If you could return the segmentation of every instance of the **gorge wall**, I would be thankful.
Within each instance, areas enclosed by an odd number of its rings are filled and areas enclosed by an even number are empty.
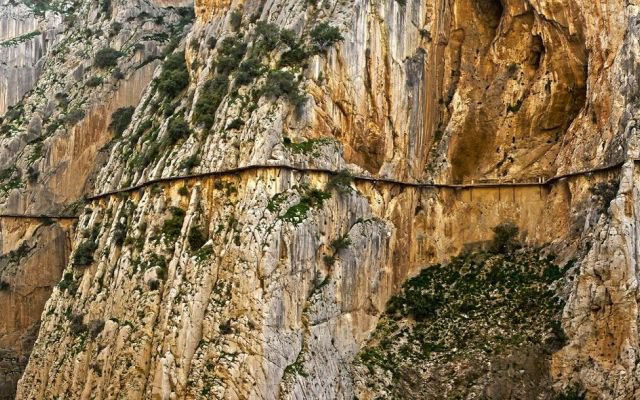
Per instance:
[[[638,113],[638,6],[611,2],[498,0],[316,1],[289,0],[195,1],[193,25],[185,2],[139,1],[135,3],[77,4],[70,13],[76,23],[63,26],[44,58],[39,80],[9,91],[33,90],[4,116],[2,127],[0,199],[4,213],[80,214],[74,233],[66,222],[31,222],[28,228],[3,228],[2,245],[9,252],[30,239],[56,260],[54,268],[30,252],[19,259],[2,251],[0,277],[10,285],[0,293],[1,309],[25,309],[25,318],[6,329],[1,345],[25,358],[31,346],[19,344],[42,315],[37,338],[16,398],[202,398],[374,398],[390,394],[372,390],[354,363],[372,335],[389,299],[423,268],[487,246],[495,226],[510,220],[520,228],[519,241],[571,267],[568,278],[554,289],[565,305],[561,317],[567,343],[547,357],[545,399],[576,386],[590,398],[632,398],[636,396],[637,320],[637,165],[629,159],[639,158],[635,118]],[[495,182],[505,186],[438,189],[352,179],[359,175],[406,182],[469,183]],[[509,184],[619,163],[621,167],[530,186]],[[147,181],[254,166],[273,167],[145,185]],[[115,62],[103,68],[95,65],[97,51],[108,47],[120,52]],[[114,133],[113,113],[131,106],[127,128]],[[29,282],[21,273],[32,268],[47,269],[47,283]],[[13,294],[21,285],[46,287],[32,298]],[[136,186],[140,188],[84,201],[84,196]],[[65,235],[72,237],[70,251],[59,248]],[[28,82],[29,68],[15,68]],[[55,279],[60,281],[43,306]],[[291,165],[300,171],[281,169],[276,165]],[[329,169],[334,175],[304,169]]]

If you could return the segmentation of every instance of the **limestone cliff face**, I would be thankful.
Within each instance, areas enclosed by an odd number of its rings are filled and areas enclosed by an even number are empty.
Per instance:
[[[4,114],[8,107],[15,105],[35,84],[42,70],[42,66],[47,53],[63,30],[62,14],[54,12],[39,14],[24,4],[16,4],[3,0],[0,5],[0,114]]]
[[[51,61],[54,68],[37,83],[47,90],[24,99],[24,116],[3,123],[11,133],[0,161],[26,171],[29,128],[43,123],[57,91],[68,90],[71,107],[82,104],[85,115],[73,126],[64,118],[45,141],[45,156],[33,165],[42,178],[20,186],[15,171],[7,173],[6,210],[21,212],[61,211],[83,195],[113,192],[76,207],[81,214],[73,241],[71,259],[45,308],[36,344],[18,390],[18,399],[111,397],[146,398],[374,398],[385,393],[369,389],[365,371],[353,366],[390,299],[407,279],[426,266],[481,247],[492,238],[492,227],[509,220],[519,226],[521,242],[555,253],[560,265],[574,265],[568,279],[552,287],[567,302],[561,315],[568,342],[556,354],[544,356],[540,378],[548,396],[576,385],[591,398],[632,398],[636,395],[637,315],[635,164],[529,185],[509,184],[614,164],[637,156],[635,117],[637,113],[637,7],[617,2],[494,0],[220,1],[195,0],[196,21],[171,55],[156,64],[142,62],[161,50],[155,41],[129,52],[129,43],[144,37],[162,38],[163,28],[144,15],[143,33],[133,30],[134,4],[119,4],[106,19],[91,5],[79,9],[90,30],[111,29],[114,20],[123,24],[113,38],[90,38],[83,48],[87,53],[108,45],[128,54],[118,65],[126,79],[116,82],[100,72],[105,84],[91,91],[74,83],[95,70],[87,60]],[[135,105],[130,124],[115,138],[107,130],[113,110]],[[418,187],[393,181],[452,183],[492,182],[504,184],[490,187]],[[161,1],[143,4],[148,14],[186,24]],[[53,73],[67,78],[60,86]],[[50,111],[51,121],[64,112]]]
[[[118,108],[135,105],[149,82],[158,63],[155,59],[168,44],[170,35],[180,36],[182,27],[188,22],[177,10],[161,8],[180,4],[167,2],[163,4],[147,3],[105,6],[67,2],[3,2],[0,6],[0,115],[1,136],[0,165],[0,214],[5,215],[73,215],[76,202],[81,201],[101,150],[110,140],[113,133],[109,128],[112,113]],[[3,287],[0,297],[0,308],[4,317],[0,329],[1,394],[11,397],[28,358],[39,323],[41,312],[55,285],[59,282],[71,248],[69,220],[1,217],[0,277]],[[121,53],[117,66],[100,68],[94,64],[93,57],[97,50],[115,46]]]
[[[3,311],[3,317],[0,323],[0,398],[7,399],[13,398],[17,382],[25,367],[39,328],[40,314],[54,287],[59,281],[68,260],[72,235],[71,222],[45,223],[36,220],[4,218],[0,224],[1,231],[0,235],[2,254],[0,258],[0,307]]]

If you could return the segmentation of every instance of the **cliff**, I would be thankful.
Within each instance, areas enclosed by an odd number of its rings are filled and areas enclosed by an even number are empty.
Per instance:
[[[442,393],[493,398],[547,398],[575,392],[588,398],[632,398],[636,396],[637,318],[637,152],[635,118],[638,112],[637,7],[613,2],[497,0],[358,1],[195,1],[193,25],[181,3],[139,1],[139,5],[114,3],[106,11],[91,3],[74,8],[77,23],[61,32],[32,91],[3,120],[3,210],[9,214],[70,213],[79,215],[61,280],[47,302],[31,357],[18,387],[17,398],[220,398],[438,398]],[[522,250],[486,256],[496,225],[514,223]],[[470,306],[455,288],[468,280],[487,279],[494,308]],[[433,296],[443,296],[461,309],[418,300],[429,312],[410,310],[415,282],[434,286]],[[498,335],[478,328],[515,309],[524,312],[516,323],[505,320]],[[101,69],[95,64],[99,49],[118,50],[117,62]],[[451,345],[461,326],[486,336]],[[534,293],[539,304],[526,303],[521,296],[508,297],[517,292]],[[35,241],[53,247],[53,239],[37,232]],[[3,242],[17,244],[22,236],[3,234]],[[444,327],[435,340],[427,324]]]

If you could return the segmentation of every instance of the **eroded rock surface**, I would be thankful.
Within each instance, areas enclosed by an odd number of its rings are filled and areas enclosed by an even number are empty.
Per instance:
[[[373,398],[385,390],[370,390],[354,360],[372,336],[389,299],[425,267],[486,246],[496,225],[509,220],[520,228],[520,242],[555,256],[559,266],[574,265],[571,273],[547,289],[564,302],[561,321],[567,339],[562,349],[525,346],[503,356],[478,385],[491,387],[490,397],[511,398],[498,388],[504,379],[522,394],[534,381],[545,398],[574,389],[590,398],[632,398],[636,396],[637,312],[636,164],[541,183],[546,177],[618,164],[638,156],[635,122],[638,109],[638,6],[611,1],[453,0],[355,0],[194,1],[193,11],[177,8],[187,3],[139,0],[133,3],[81,4],[73,11],[78,23],[64,29],[33,90],[2,122],[0,199],[9,212],[78,211],[81,215],[63,276],[46,306],[34,350],[17,392],[20,399],[97,397],[160,398]],[[504,186],[465,188],[420,188],[391,181],[463,183],[494,182]],[[124,53],[107,69],[93,64],[98,50],[109,47]],[[114,135],[112,112],[131,106],[128,119]],[[410,382],[401,395],[420,398],[420,380]],[[545,373],[512,381],[513,362],[526,372]],[[257,165],[270,167],[220,175],[207,174]],[[83,195],[115,192],[80,204]],[[351,176],[381,177],[387,181],[365,181]],[[333,175],[304,168],[344,171]],[[450,365],[438,370],[444,374],[458,371]]]

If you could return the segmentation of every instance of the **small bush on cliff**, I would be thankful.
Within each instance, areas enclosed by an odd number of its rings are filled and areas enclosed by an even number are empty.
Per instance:
[[[197,250],[201,248],[206,243],[207,239],[206,235],[203,231],[199,226],[193,226],[190,230],[188,235],[188,239],[190,246],[192,250]]]
[[[351,191],[351,184],[353,181],[353,177],[348,170],[341,170],[336,174],[331,176],[327,184],[327,190],[335,189],[341,193],[345,193]]]
[[[252,82],[255,78],[259,76],[263,73],[264,67],[260,61],[257,58],[253,57],[242,62],[239,66],[235,81],[239,85],[246,85]]]
[[[325,22],[322,22],[313,28],[310,33],[311,43],[315,51],[319,52],[324,51],[339,41],[343,40],[343,37],[340,32],[338,28],[332,26]]]
[[[10,284],[4,280],[0,280],[0,291],[8,291],[10,288]]]
[[[494,237],[491,250],[492,252],[505,254],[513,251],[520,247],[517,239],[519,232],[519,228],[512,223],[503,223],[493,228],[494,233]]]
[[[108,128],[113,132],[116,137],[118,137],[122,135],[129,125],[132,119],[135,109],[134,107],[124,107],[116,110],[112,115],[112,120]]]
[[[344,236],[332,241],[331,245],[335,252],[336,253],[340,252],[341,250],[345,249],[351,245],[351,240],[346,236]]]
[[[96,76],[92,77],[86,82],[87,86],[93,88],[99,86],[103,83],[103,78]]]
[[[157,85],[159,92],[169,98],[174,98],[188,86],[189,82],[189,78],[184,52],[172,54],[164,62],[162,72],[158,78]]]
[[[168,126],[167,131],[167,138],[171,146],[176,143],[181,139],[186,138],[190,136],[191,132],[189,125],[183,117],[179,116],[171,120]]]
[[[122,246],[124,243],[126,237],[127,227],[126,225],[120,222],[118,222],[115,227],[112,235],[113,243],[117,246]]]
[[[85,239],[77,248],[74,254],[73,261],[73,265],[76,267],[84,267],[90,265],[94,260],[94,254],[97,248],[97,245],[95,241],[91,239]]]
[[[87,331],[88,328],[86,324],[84,324],[84,314],[74,313],[69,316],[70,328],[71,333],[77,336]]]
[[[71,125],[74,125],[81,121],[85,116],[85,112],[83,109],[79,108],[74,108],[67,113],[64,119],[65,122]]]
[[[602,182],[597,184],[589,189],[593,196],[598,207],[598,211],[601,213],[607,212],[610,204],[615,198],[619,189],[619,183],[616,181],[612,181],[608,182]]]
[[[299,83],[294,75],[288,71],[274,70],[276,71],[270,71],[265,82],[265,83],[260,92],[261,95],[272,98],[284,97],[292,104],[296,106],[301,106],[304,102],[305,98],[302,94],[299,88]]]
[[[94,60],[94,64],[96,67],[106,69],[106,68],[115,67],[117,64],[117,60],[122,57],[123,53],[112,48],[105,48],[98,51],[95,56]]]
[[[172,241],[178,238],[181,232],[182,227],[186,213],[183,209],[176,207],[171,207],[170,211],[171,213],[171,217],[163,222],[163,227],[162,232],[165,237],[168,241]]]
[[[228,76],[237,69],[245,54],[247,49],[247,44],[242,41],[241,39],[233,37],[228,37],[223,40],[218,51],[217,66],[216,71],[223,76]]]
[[[290,207],[281,217],[282,220],[296,225],[302,222],[306,217],[309,210],[313,208],[321,208],[327,199],[331,198],[331,194],[317,189],[310,189],[304,194],[299,203]]]
[[[202,125],[208,129],[212,126],[215,120],[215,114],[218,108],[228,91],[229,82],[226,76],[217,76],[217,77],[206,82],[201,90],[193,112],[193,123],[197,125]]]
[[[88,325],[87,328],[91,336],[91,337],[95,339],[103,330],[105,325],[105,321],[101,320],[91,320]]]
[[[564,392],[560,393],[554,397],[554,400],[584,400],[586,397],[584,393],[584,389],[579,385],[575,385],[566,389]]]
[[[240,29],[242,22],[242,13],[238,10],[233,10],[230,14],[229,22],[231,27],[233,31],[237,31]]]
[[[68,290],[73,293],[75,293],[75,286],[77,286],[78,285],[74,282],[74,278],[73,273],[67,271],[64,275],[62,280],[58,283],[58,287],[61,291],[65,291]]]

